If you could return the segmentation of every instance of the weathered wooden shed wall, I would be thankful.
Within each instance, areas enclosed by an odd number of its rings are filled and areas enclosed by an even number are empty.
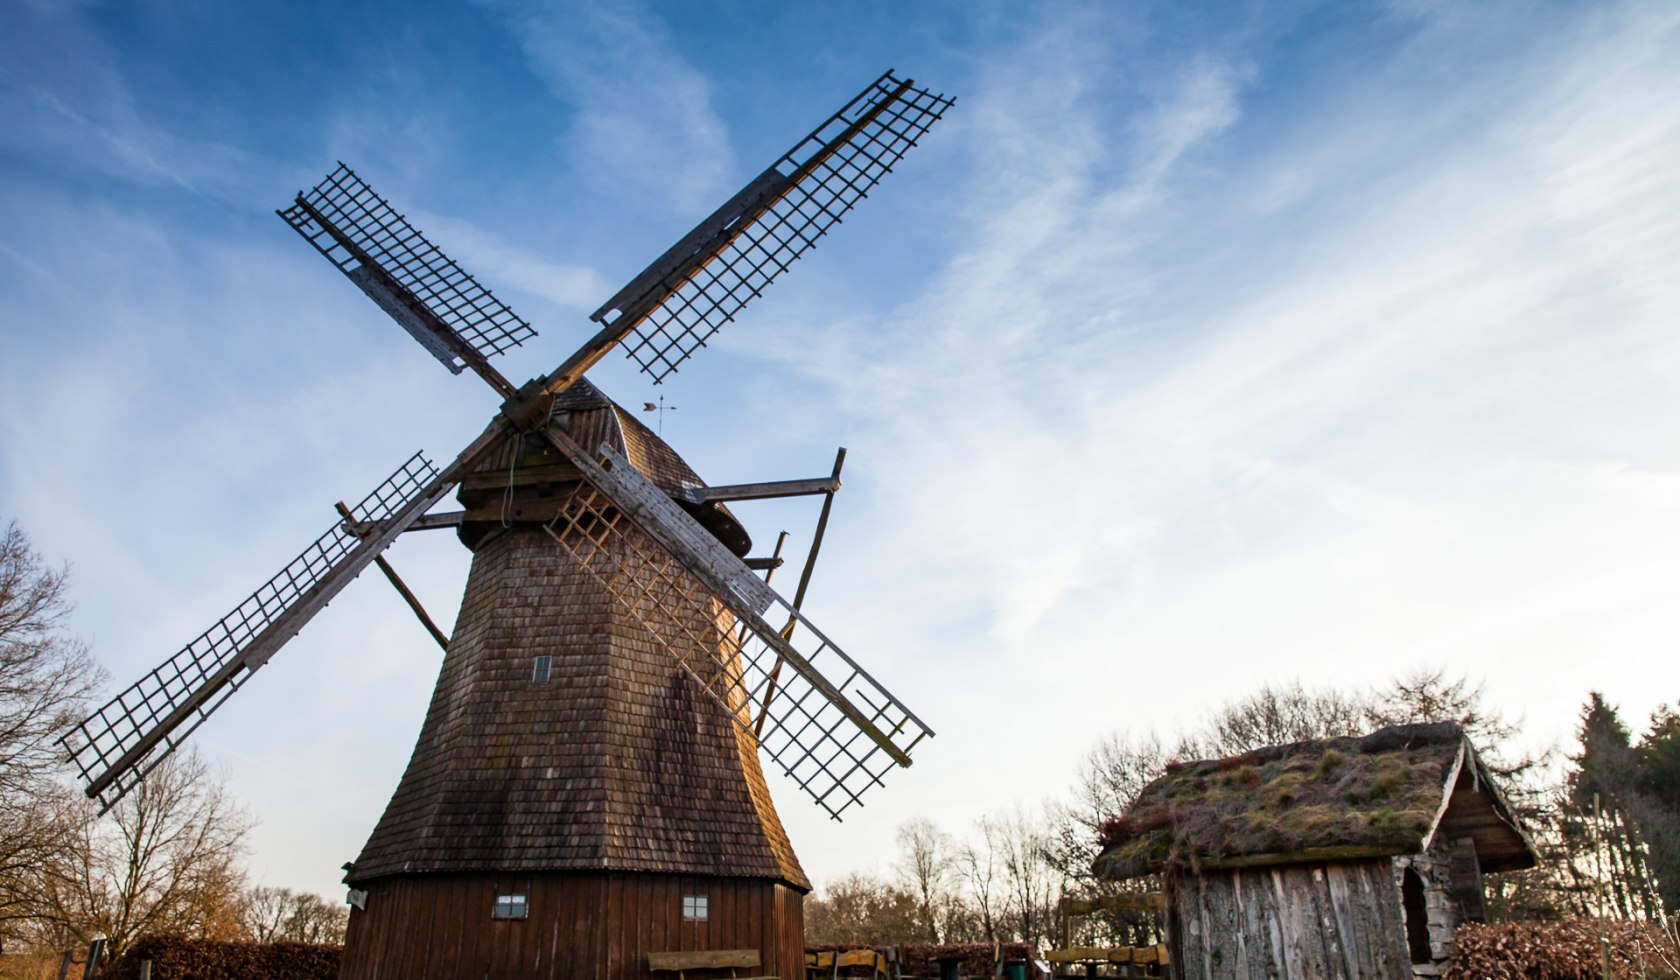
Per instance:
[[[421,977],[519,978],[523,980],[641,980],[649,977],[646,952],[758,948],[765,975],[803,977],[803,895],[793,888],[761,880],[628,873],[482,874],[394,876],[367,883],[366,910],[352,910],[340,977],[362,980],[404,980]],[[524,893],[529,903],[526,919],[492,920],[491,913],[498,893]],[[709,905],[706,922],[684,921],[681,902],[685,895],[705,895]]]
[[[1169,942],[1171,946],[1174,975],[1185,980],[1252,980],[1311,977],[1332,980],[1403,979],[1413,977],[1392,860],[1388,858],[1372,859],[1169,874],[1167,878]]]

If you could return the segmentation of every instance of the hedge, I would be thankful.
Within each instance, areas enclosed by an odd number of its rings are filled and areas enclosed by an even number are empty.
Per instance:
[[[142,960],[152,961],[151,980],[337,980],[343,947],[289,942],[270,943],[228,942],[165,936],[147,936],[138,941],[101,973],[101,980],[139,980]]]
[[[1612,975],[1617,978],[1680,978],[1680,950],[1673,939],[1651,924],[1614,920],[1570,920],[1557,922],[1465,924],[1456,931],[1448,980],[1602,980],[1601,940],[1609,939]]]

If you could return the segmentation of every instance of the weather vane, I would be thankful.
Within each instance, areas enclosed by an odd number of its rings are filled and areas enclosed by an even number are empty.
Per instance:
[[[662,436],[663,415],[668,411],[675,411],[679,407],[674,405],[666,406],[665,398],[662,393],[658,398],[658,402],[644,401],[643,412],[658,412],[657,432]]]

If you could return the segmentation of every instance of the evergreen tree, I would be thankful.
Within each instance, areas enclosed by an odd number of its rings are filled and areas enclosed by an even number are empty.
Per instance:
[[[1660,918],[1662,906],[1647,826],[1652,819],[1647,798],[1639,789],[1639,767],[1630,732],[1617,711],[1599,692],[1591,692],[1577,732],[1580,754],[1570,757],[1574,767],[1566,779],[1567,806],[1560,822],[1567,851],[1566,874],[1571,881],[1581,910],[1591,915],[1651,919]]]
[[[1654,801],[1676,815],[1680,815],[1680,713],[1663,704],[1653,713],[1651,727],[1636,749],[1642,788]]]
[[[1611,809],[1617,800],[1631,792],[1635,767],[1630,731],[1620,718],[1618,710],[1607,702],[1601,693],[1593,691],[1584,709],[1576,737],[1581,748],[1580,755],[1570,757],[1576,768],[1568,780],[1570,800],[1581,811],[1591,811],[1596,804]]]
[[[1637,771],[1642,827],[1649,847],[1663,905],[1670,918],[1680,916],[1680,714],[1666,706],[1659,706],[1652,716],[1650,729],[1634,749]]]

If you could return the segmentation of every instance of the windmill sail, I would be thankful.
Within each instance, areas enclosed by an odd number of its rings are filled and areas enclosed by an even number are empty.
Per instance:
[[[191,643],[100,708],[60,740],[88,783],[87,792],[107,811],[191,733],[410,524],[445,495],[456,482],[417,453],[350,511],[355,525],[341,521],[319,537],[282,570]]]
[[[705,532],[680,509],[648,507],[650,498],[669,500],[608,446],[601,451],[612,467],[604,468],[563,434],[551,429],[547,433],[585,475],[562,502],[549,531],[698,683],[817,802],[836,819],[895,766],[909,766],[911,749],[934,732],[844,652],[731,555],[724,554],[739,570],[720,569],[712,557],[689,550],[684,542]],[[748,628],[744,636],[731,630],[701,634],[686,611],[715,598]],[[776,607],[803,628],[799,648],[761,614]],[[750,594],[738,584],[743,572],[759,585]],[[755,725],[753,710],[762,704],[768,724]],[[793,667],[792,673],[776,670],[779,662]],[[768,593],[769,607],[754,601]]]
[[[504,352],[536,336],[535,330],[414,228],[352,170],[342,164],[308,193],[300,193],[291,208],[276,212],[313,245],[454,374],[470,366],[506,396],[513,390],[488,364],[487,358]]]
[[[808,135],[604,304],[591,318],[618,329],[616,336],[634,335],[625,341],[627,352],[657,383],[673,371],[846,215],[948,109],[954,100],[917,87],[889,70]]]

